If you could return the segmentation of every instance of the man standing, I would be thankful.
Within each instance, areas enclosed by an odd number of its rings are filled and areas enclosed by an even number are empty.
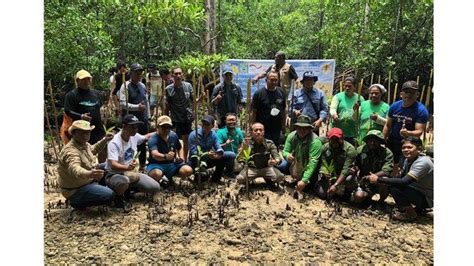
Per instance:
[[[114,102],[116,106],[120,107],[119,100],[120,99],[116,96],[122,86],[124,77],[127,82],[130,78],[130,74],[127,70],[127,68],[125,62],[121,60],[120,59],[117,63],[117,68],[118,70],[117,74],[115,74],[114,78],[115,82],[115,86],[112,92],[111,91],[110,99]]]
[[[122,117],[127,114],[131,114],[137,117],[142,122],[139,126],[138,133],[144,135],[148,133],[148,121],[150,113],[147,94],[145,85],[141,81],[143,71],[143,67],[137,63],[131,64],[131,75],[130,80],[123,84],[119,92],[120,104],[122,112]],[[143,171],[146,163],[146,147],[144,143],[138,146],[140,153],[139,161],[140,163],[140,170]]]
[[[148,142],[149,152],[150,155],[148,159],[149,163],[147,167],[148,175],[150,176],[159,182],[163,180],[166,183],[173,178],[173,176],[177,175],[181,177],[188,177],[193,173],[192,168],[188,165],[184,163],[185,158],[181,144],[177,135],[175,132],[171,131],[172,125],[172,121],[170,117],[166,116],[160,116],[157,120],[157,132],[153,134]]]
[[[59,155],[58,165],[59,183],[62,195],[69,200],[71,207],[78,209],[83,209],[90,206],[101,205],[107,205],[112,202],[115,193],[110,189],[97,183],[103,178],[104,171],[97,168],[97,158],[94,156],[104,149],[108,142],[114,136],[108,135],[93,145],[89,145],[88,141],[94,128],[88,121],[82,120],[77,120],[72,123],[68,130],[72,138],[63,148]]]
[[[275,63],[271,66],[263,73],[259,74],[252,79],[253,84],[257,83],[259,79],[267,76],[271,72],[277,72],[277,85],[282,88],[285,93],[287,97],[290,86],[292,80],[297,80],[298,76],[294,68],[291,64],[286,63],[286,54],[282,51],[278,51],[275,55]]]
[[[328,114],[328,106],[326,97],[325,93],[321,90],[313,87],[315,83],[319,78],[310,71],[306,71],[308,72],[304,72],[302,81],[303,83],[303,89],[297,90],[294,92],[294,96],[291,115],[292,119],[292,124],[295,122],[297,117],[302,114],[310,117],[313,127],[313,131],[319,136],[319,129],[326,118]]]
[[[163,94],[162,91],[162,79],[157,69],[155,64],[148,64],[149,71],[146,76],[146,83],[147,91],[150,96],[149,102],[151,114],[151,116],[157,115],[163,111],[161,106]]]
[[[122,118],[122,130],[117,133],[108,145],[108,155],[106,167],[107,172],[106,181],[107,186],[114,190],[116,194],[116,198],[115,200],[116,206],[125,208],[124,198],[124,194],[129,187],[135,187],[140,190],[149,193],[156,193],[160,188],[159,183],[149,176],[135,171],[136,166],[135,153],[139,152],[137,146],[147,141],[151,134],[145,136],[137,133],[139,126],[144,123],[130,113]]]
[[[274,143],[270,140],[264,138],[264,126],[260,123],[257,122],[252,125],[252,136],[249,145],[254,164],[253,166],[249,166],[247,179],[254,180],[257,177],[263,177],[268,184],[281,181],[283,175],[280,175],[279,171],[275,172],[274,167],[281,162],[281,157]],[[246,184],[246,171],[244,168],[237,177],[237,182],[240,184]]]
[[[212,182],[219,183],[223,173],[226,163],[235,159],[235,157],[230,154],[224,155],[224,151],[218,141],[216,133],[212,129],[214,126],[214,118],[209,115],[205,115],[201,121],[203,126],[196,131],[192,131],[189,137],[190,152],[188,160],[193,170],[196,171],[196,167],[200,167],[197,160],[193,155],[198,155],[198,145],[200,148],[202,153],[208,152],[208,154],[201,159],[207,163],[206,168],[216,167],[215,171],[212,175],[211,180]],[[197,137],[197,143],[195,142]]]
[[[277,147],[280,145],[280,134],[284,134],[286,118],[286,103],[284,91],[279,87],[277,86],[278,80],[277,73],[273,72],[268,74],[266,81],[266,87],[260,89],[254,93],[252,100],[252,106],[251,123],[259,122],[265,126],[265,138],[272,140]]]
[[[313,128],[310,117],[301,114],[297,119],[297,123],[295,123],[296,130],[289,134],[286,140],[283,152],[284,159],[280,165],[277,168],[283,173],[289,174],[298,181],[296,188],[298,191],[302,191],[311,181],[314,184],[313,178],[315,177],[315,171],[321,154],[322,144],[318,137],[312,132]]]
[[[76,75],[76,84],[77,88],[67,93],[65,97],[64,110],[67,116],[69,116],[74,121],[83,119],[90,122],[94,127],[91,133],[89,143],[94,144],[105,136],[105,131],[104,131],[101,119],[100,108],[103,105],[98,91],[92,89],[92,76],[85,70],[79,70]],[[104,151],[98,154],[99,162],[105,162],[106,156],[106,152]]]
[[[228,113],[238,114],[241,108],[239,108],[242,104],[242,94],[240,86],[239,86],[232,81],[233,77],[233,73],[230,68],[226,68],[223,72],[223,77],[224,81],[218,84],[213,90],[211,98],[214,106],[219,128],[225,127],[225,115]]]
[[[183,80],[183,73],[180,67],[173,68],[174,83],[166,87],[165,92],[165,110],[164,114],[170,116],[173,122],[178,137],[182,139],[184,148],[184,155],[188,154],[188,136],[192,129],[191,128],[194,116],[193,111],[193,89],[191,84]]]
[[[402,85],[402,89],[400,94],[401,99],[390,106],[388,113],[388,118],[383,130],[384,137],[387,141],[387,147],[394,153],[394,162],[396,165],[400,165],[402,159],[401,144],[402,139],[410,136],[419,138],[425,129],[426,124],[428,120],[428,111],[424,105],[416,100],[419,95],[418,84],[414,81],[407,81]]]
[[[342,129],[336,128],[332,128],[327,134],[329,141],[328,143],[324,144],[321,154],[321,164],[332,164],[335,170],[331,173],[323,173],[318,183],[317,195],[322,199],[326,199],[328,196],[331,197],[335,194],[339,196],[347,196],[348,199],[352,191],[357,188],[357,181],[355,176],[350,176],[350,168],[354,161],[356,156],[356,150],[350,143],[344,140]],[[335,178],[335,182],[331,184],[333,181],[330,179]]]
[[[217,131],[217,137],[219,142],[224,150],[224,156],[229,157],[233,157],[235,158],[240,149],[244,138],[244,134],[241,129],[236,127],[237,123],[237,118],[236,114],[232,113],[228,113],[225,117],[226,127],[222,128]],[[233,171],[235,164],[235,160],[229,161],[226,165],[226,169],[224,174],[228,177],[232,178],[236,177]]]

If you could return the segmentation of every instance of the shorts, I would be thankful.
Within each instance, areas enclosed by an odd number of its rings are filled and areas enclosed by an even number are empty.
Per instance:
[[[173,122],[173,126],[175,127],[175,132],[178,136],[179,139],[180,137],[180,140],[183,135],[188,135],[191,133],[192,129],[192,122]]]
[[[187,165],[184,163],[169,163],[165,164],[150,164],[146,167],[147,173],[151,173],[150,172],[155,169],[161,170],[164,175],[168,178],[170,179],[177,174],[179,170],[182,166]]]

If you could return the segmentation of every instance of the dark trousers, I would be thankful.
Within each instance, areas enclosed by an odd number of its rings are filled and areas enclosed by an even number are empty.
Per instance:
[[[215,170],[211,177],[213,181],[218,181],[222,177],[224,169],[226,162],[226,161],[223,157],[220,159],[212,159],[208,158],[204,159],[207,165],[207,169],[211,168],[215,166]],[[189,163],[193,170],[195,172],[197,165],[197,158],[189,158]]]
[[[417,190],[411,187],[407,186],[390,186],[390,193],[393,197],[398,207],[406,207],[412,204],[416,205],[416,209],[424,209],[429,208],[428,203],[424,194]]]
[[[139,153],[140,151],[139,158],[139,162],[141,166],[144,166],[146,163],[146,154],[147,150],[146,148],[146,144],[145,142],[137,146],[137,149]],[[148,132],[148,120],[145,120],[143,125],[140,125],[138,131],[141,135],[145,135],[150,132]]]
[[[279,148],[281,135],[281,130],[273,130],[269,131],[265,130],[265,134],[264,137],[273,141],[277,148]]]

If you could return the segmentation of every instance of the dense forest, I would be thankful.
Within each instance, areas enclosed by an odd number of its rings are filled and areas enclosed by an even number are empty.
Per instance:
[[[138,62],[144,64],[168,65],[184,56],[200,58],[204,55],[219,54],[219,58],[270,59],[278,49],[285,51],[288,59],[336,59],[336,74],[348,70],[355,72],[358,78],[370,79],[371,74],[382,76],[382,82],[386,83],[390,73],[391,85],[420,76],[420,84],[427,84],[433,64],[433,2],[429,0],[382,0],[378,1],[334,0],[198,0],[127,1],[97,0],[71,1],[45,0],[44,5],[44,74],[45,84],[51,79],[54,90],[64,91],[73,87],[73,76],[81,68],[89,70],[94,77],[94,88],[103,90],[107,88],[108,69],[114,66],[117,59],[124,59],[127,63]]]

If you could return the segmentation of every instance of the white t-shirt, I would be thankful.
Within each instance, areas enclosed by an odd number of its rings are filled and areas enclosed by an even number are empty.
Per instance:
[[[150,94],[153,95],[161,96],[162,92],[161,94],[162,79],[158,71],[156,74],[155,74],[151,72],[146,75],[146,79],[147,83],[150,82],[150,90],[151,88]]]
[[[125,165],[129,165],[132,161],[136,151],[137,151],[137,146],[144,142],[146,140],[145,136],[137,133],[135,136],[130,137],[128,142],[124,141],[122,137],[121,138],[122,131],[121,131],[115,135],[112,140],[108,143],[107,150],[107,157],[106,170],[111,173],[119,174],[122,172],[112,171],[111,164],[110,160],[118,161],[121,164]]]

